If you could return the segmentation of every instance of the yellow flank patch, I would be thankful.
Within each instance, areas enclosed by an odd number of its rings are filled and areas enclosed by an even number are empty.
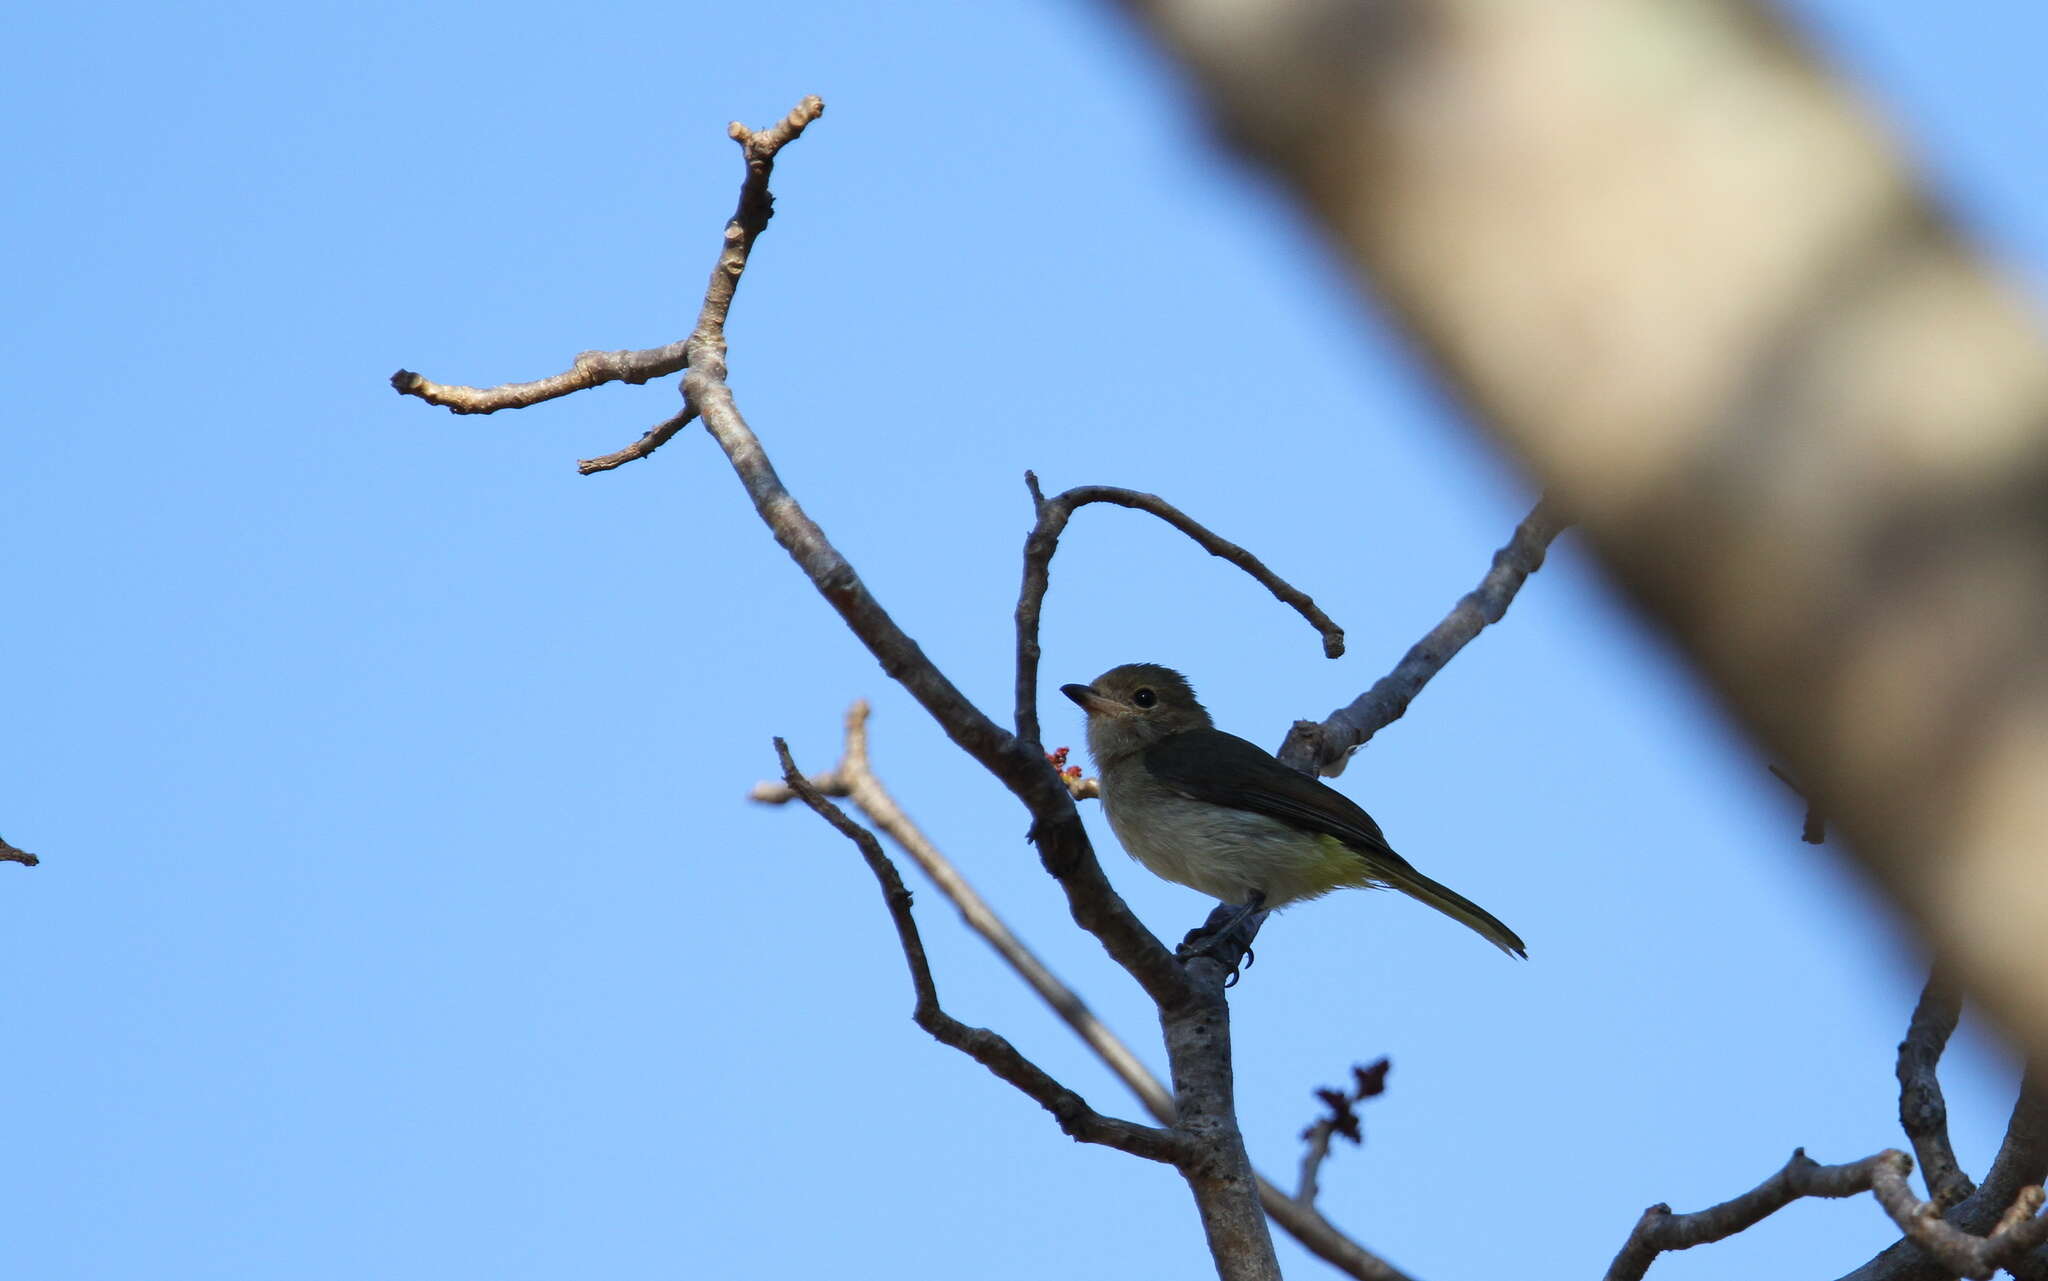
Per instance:
[[[1334,836],[1322,834],[1318,840],[1313,865],[1301,869],[1303,879],[1315,882],[1318,886],[1314,893],[1321,894],[1337,888],[1371,886],[1384,884],[1371,876],[1367,862],[1358,852]]]

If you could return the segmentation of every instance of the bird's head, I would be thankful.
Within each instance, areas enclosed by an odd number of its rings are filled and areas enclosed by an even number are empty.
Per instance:
[[[1212,721],[1183,675],[1163,666],[1145,663],[1116,666],[1087,685],[1067,684],[1060,691],[1086,711],[1088,744],[1098,767],[1136,753],[1172,734],[1211,727]]]

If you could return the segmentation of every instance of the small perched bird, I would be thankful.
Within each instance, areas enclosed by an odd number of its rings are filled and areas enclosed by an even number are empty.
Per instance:
[[[1523,941],[1502,922],[1469,900],[1420,873],[1389,846],[1374,819],[1342,793],[1287,767],[1255,744],[1216,729],[1183,675],[1156,664],[1128,664],[1111,669],[1089,685],[1065,684],[1061,690],[1087,713],[1087,741],[1107,818],[1125,849],[1151,872],[1242,908],[1219,935],[1255,911],[1277,908],[1343,887],[1395,888],[1456,919],[1512,955],[1527,957]]]

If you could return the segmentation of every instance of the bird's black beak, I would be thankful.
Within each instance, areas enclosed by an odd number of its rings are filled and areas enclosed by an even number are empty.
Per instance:
[[[1060,686],[1060,692],[1086,711],[1093,711],[1092,702],[1098,697],[1089,686],[1073,683]]]

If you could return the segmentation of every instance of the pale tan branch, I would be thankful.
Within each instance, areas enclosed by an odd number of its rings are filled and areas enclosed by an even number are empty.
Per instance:
[[[614,381],[639,384],[676,372],[686,366],[686,339],[657,348],[641,350],[589,351],[578,354],[569,370],[535,381],[502,384],[488,388],[438,384],[413,371],[401,370],[391,375],[392,386],[401,394],[410,395],[460,414],[488,414],[504,409],[523,408]]]
[[[968,1026],[943,1010],[912,910],[912,895],[872,834],[846,816],[807,781],[795,765],[783,739],[773,740],[790,792],[856,845],[880,886],[908,966],[916,998],[912,1019],[939,1042],[968,1055],[1046,1109],[1070,1137],[1169,1164],[1185,1163],[1193,1151],[1184,1138],[1170,1129],[1146,1126],[1101,1114],[1022,1054],[1009,1040],[988,1029]]]
[[[568,371],[531,382],[506,384],[485,389],[437,384],[412,371],[400,370],[391,379],[394,389],[463,414],[521,408],[613,381],[641,383],[673,373],[715,351],[723,374],[724,325],[752,246],[773,215],[773,198],[768,186],[776,154],[824,112],[823,100],[809,95],[778,123],[758,132],[734,121],[727,132],[741,146],[746,171],[735,212],[726,226],[721,247],[692,334],[680,341],[645,351],[584,352]],[[615,453],[578,463],[584,475],[611,469],[651,454],[697,417],[699,410],[686,396],[682,410]]]
[[[1016,935],[951,861],[902,810],[870,767],[867,726],[870,705],[860,699],[847,711],[842,761],[832,770],[809,779],[817,791],[850,799],[868,819],[911,858],[955,907],[968,927],[981,937],[1112,1071],[1162,1124],[1171,1125],[1176,1117],[1171,1095],[1135,1054],[1099,1018],[1074,990],[1057,978],[1037,954]],[[756,784],[751,797],[758,802],[779,804],[795,797],[794,789],[786,782]]]

